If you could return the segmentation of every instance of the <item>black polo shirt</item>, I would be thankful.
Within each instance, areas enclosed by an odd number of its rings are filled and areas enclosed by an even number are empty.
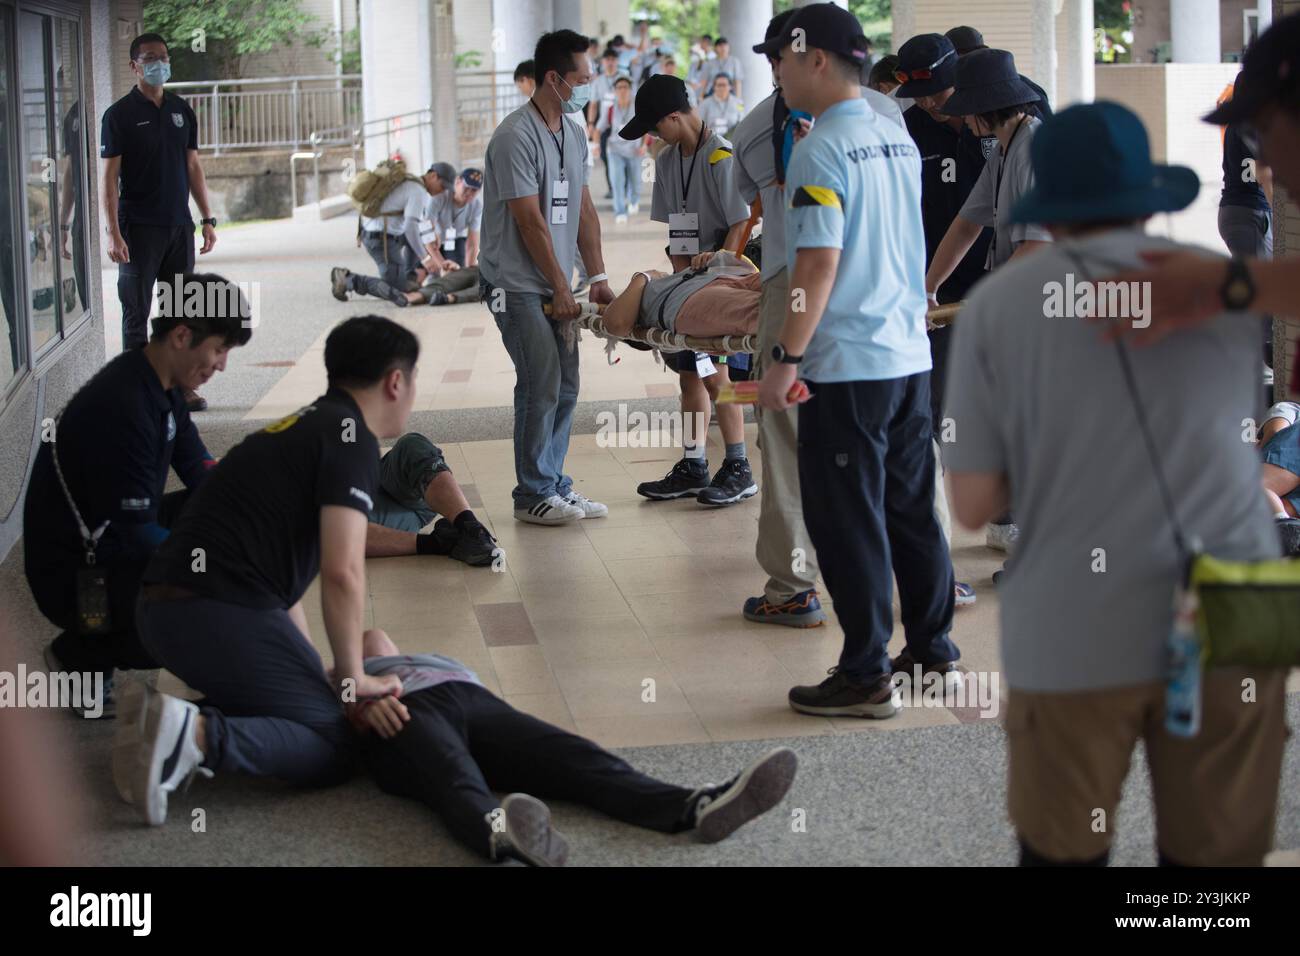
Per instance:
[[[327,504],[351,507],[369,517],[379,480],[379,445],[349,393],[333,388],[310,405],[247,437],[225,456],[198,493],[188,501],[177,522],[145,572],[144,583],[169,583],[224,602],[257,609],[286,609],[296,604],[319,571],[320,562],[320,512]]]
[[[134,86],[131,91],[106,110],[102,120],[100,156],[104,158],[122,156],[119,181],[119,222],[170,227],[192,224],[188,203],[189,185],[187,162],[188,150],[197,150],[197,119],[192,109],[180,96],[164,91],[161,107],[157,107]]]
[[[904,112],[905,123],[920,152],[922,160],[922,210],[926,244],[927,269],[945,234],[961,209],[982,171],[986,160],[983,141],[963,126],[959,133],[945,123],[935,121],[922,107],[914,105]],[[985,273],[984,266],[988,247],[992,239],[992,229],[985,228],[951,275],[937,292],[940,303],[959,302]]]
[[[25,563],[29,576],[64,572],[85,562],[81,536],[58,479],[51,456],[56,446],[62,472],[85,523],[91,532],[109,520],[95,554],[105,564],[122,557],[145,557],[162,532],[156,525],[169,469],[173,469],[188,488],[195,489],[206,479],[211,458],[192,422],[180,388],[165,390],[141,348],[117,355],[74,395],[57,421],[56,443],[43,442],[38,451],[24,507]],[[140,534],[141,526],[153,525],[157,534]]]

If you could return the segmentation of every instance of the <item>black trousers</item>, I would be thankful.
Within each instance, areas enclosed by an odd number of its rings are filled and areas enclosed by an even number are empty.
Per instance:
[[[500,806],[492,791],[525,792],[537,798],[569,801],[595,808],[621,821],[665,832],[676,832],[686,828],[684,818],[690,790],[655,780],[588,740],[516,710],[480,685],[454,680],[402,697],[412,718],[396,736],[387,740],[367,734],[366,759],[379,785],[388,793],[420,800],[436,812],[458,840],[481,855],[490,853],[490,825],[484,817]]]
[[[954,579],[947,543],[934,512],[934,459],[928,371],[897,379],[809,384],[813,398],[798,407],[798,463],[804,519],[845,637],[839,668],[851,679],[865,684],[891,671],[887,647],[893,626],[891,578],[896,581],[908,649],[919,663],[928,664],[957,660],[960,654],[949,636],[954,608]]]
[[[79,560],[29,583],[42,613],[63,631],[53,642],[53,651],[69,670],[80,672],[100,672],[110,675],[113,669],[151,669],[159,666],[152,654],[141,643],[136,624],[136,604],[142,576],[153,554],[149,554],[110,560],[104,563],[112,628],[108,634],[88,635],[76,634],[76,577],[81,564]],[[172,527],[188,499],[189,491],[181,490],[165,495],[160,503],[158,523],[164,527]]]
[[[129,262],[119,265],[118,292],[122,308],[122,337],[124,350],[143,346],[148,340],[148,322],[151,311],[154,285],[159,278],[169,279],[174,275],[193,271],[195,258],[193,223],[170,227],[125,223],[120,226],[129,251]]]

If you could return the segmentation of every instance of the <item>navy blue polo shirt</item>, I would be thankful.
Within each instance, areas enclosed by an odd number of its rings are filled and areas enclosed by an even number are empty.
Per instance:
[[[24,507],[25,562],[29,576],[57,572],[84,563],[81,535],[60,485],[51,456],[56,444],[60,467],[86,526],[93,532],[106,520],[110,522],[95,553],[101,562],[140,554],[140,526],[156,524],[170,467],[191,490],[205,480],[211,458],[190,417],[180,388],[165,389],[142,349],[133,349],[116,356],[73,396],[57,422],[56,443],[43,442],[38,452]]]
[[[188,203],[189,185],[187,162],[188,150],[197,150],[197,118],[187,102],[177,95],[164,91],[161,107],[157,107],[135,87],[106,110],[102,119],[100,154],[101,158],[121,157],[118,222],[169,227],[192,224]]]
[[[934,120],[922,107],[914,105],[904,112],[904,121],[921,154],[922,198],[922,216],[926,242],[926,260],[927,270],[941,241],[962,207],[982,172],[986,160],[982,140],[963,126],[959,132],[947,124]],[[959,302],[985,273],[984,266],[988,247],[992,239],[992,230],[987,228],[982,231],[972,247],[937,292],[940,303]]]
[[[1229,124],[1225,129],[1223,144],[1223,183],[1220,206],[1240,206],[1270,212],[1271,207],[1261,186],[1255,180],[1255,164],[1246,162],[1255,158],[1242,139],[1237,124]]]

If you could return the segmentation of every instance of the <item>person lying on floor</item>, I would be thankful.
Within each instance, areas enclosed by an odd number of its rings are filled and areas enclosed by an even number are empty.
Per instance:
[[[1289,556],[1300,556],[1300,502],[1300,403],[1280,402],[1270,408],[1258,431],[1258,445],[1263,458],[1262,477],[1266,498],[1276,519],[1285,554]]]
[[[432,306],[476,302],[480,301],[479,270],[477,266],[461,267],[453,261],[447,261],[440,275],[427,278],[418,290],[404,293],[405,302],[409,305],[426,304]]]
[[[670,834],[693,829],[702,842],[715,843],[780,803],[793,782],[798,759],[792,750],[782,747],[767,753],[724,784],[688,789],[651,778],[590,741],[521,712],[487,690],[472,671],[455,660],[436,654],[403,655],[384,631],[371,628],[362,637],[365,673],[401,679],[401,695],[361,701],[349,707],[349,718],[363,733],[363,754],[376,780],[386,792],[418,800],[432,808],[462,845],[496,862],[511,857],[536,866],[563,866],[568,857],[568,842],[551,824],[550,811],[542,799],[565,800],[595,808],[619,820]],[[492,791],[512,791],[499,803]]]
[[[601,312],[604,329],[613,336],[626,337],[637,327],[652,327],[698,337],[753,334],[757,329],[761,275],[749,260],[729,252],[704,252],[694,257],[688,270],[671,274],[650,270],[636,273],[627,287]]]
[[[365,556],[371,558],[410,555],[447,555],[472,566],[486,566],[503,553],[492,535],[473,513],[440,448],[423,435],[412,432],[403,435],[381,459],[379,469],[379,487],[375,495],[367,526]],[[434,526],[427,534],[421,531],[436,519]]]

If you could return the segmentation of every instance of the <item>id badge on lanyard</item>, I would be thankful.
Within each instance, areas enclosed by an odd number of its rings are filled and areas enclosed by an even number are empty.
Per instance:
[[[699,213],[680,213],[669,215],[669,254],[694,256],[700,252],[699,235]]]
[[[553,181],[552,187],[550,221],[554,225],[562,225],[567,224],[569,195],[569,182],[562,178]]]

